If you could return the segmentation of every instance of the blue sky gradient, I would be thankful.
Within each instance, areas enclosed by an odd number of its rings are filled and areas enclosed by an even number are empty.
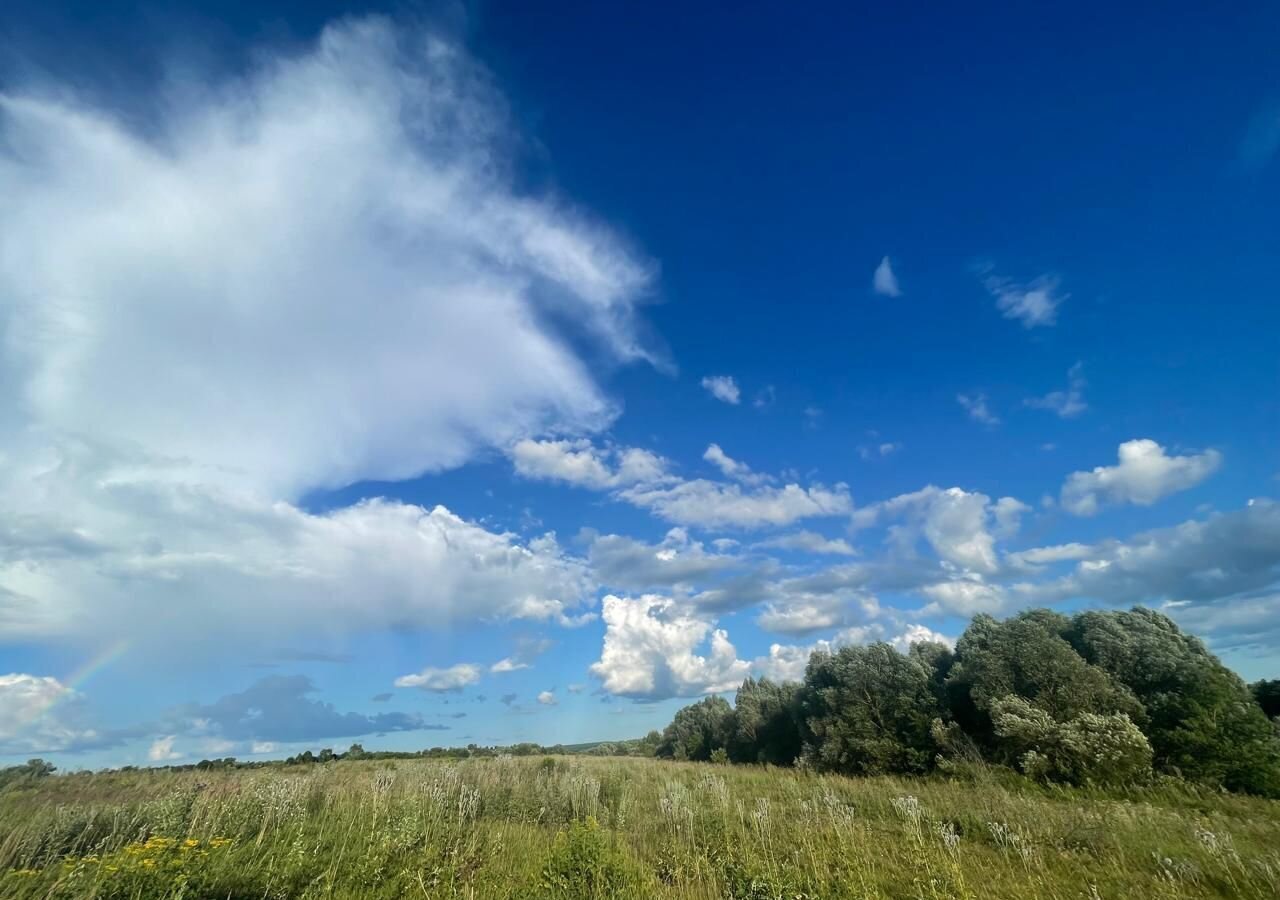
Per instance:
[[[1273,48],[1280,10],[1257,2],[1208,15],[1195,7],[984,4],[951,10],[755,3],[682,9],[602,3],[424,5],[19,3],[0,16],[0,507],[0,760],[42,755],[65,767],[278,755],[320,747],[579,741],[632,737],[664,724],[677,706],[755,675],[797,677],[809,650],[873,640],[955,639],[973,613],[1144,604],[1167,611],[1248,678],[1275,677],[1280,664],[1280,476],[1280,71]]]

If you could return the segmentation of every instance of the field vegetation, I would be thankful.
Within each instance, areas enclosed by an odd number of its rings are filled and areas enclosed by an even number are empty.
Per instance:
[[[277,898],[426,898],[768,900],[1032,898],[1276,898],[1280,896],[1280,736],[1276,725],[1278,682],[1247,684],[1160,613],[1140,610],[1063,616],[1038,609],[1001,622],[979,615],[953,649],[937,644],[819,648],[798,683],[746,680],[732,704],[714,695],[680,710],[666,729],[632,741],[563,747],[441,748],[415,753],[309,751],[281,761],[246,764],[228,758],[172,768],[58,775],[42,760],[0,771],[0,898],[39,900],[273,900]]]
[[[962,776],[848,778],[800,769],[584,756],[539,758],[502,756],[465,759],[337,760],[323,764],[256,768],[89,773],[13,780],[0,794],[0,895],[9,898],[557,898],[788,898],[1173,898],[1280,897],[1280,804],[1172,780],[1105,790],[1037,782],[997,769],[973,767]]]

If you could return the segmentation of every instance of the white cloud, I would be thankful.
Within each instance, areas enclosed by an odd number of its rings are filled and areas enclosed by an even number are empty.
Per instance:
[[[155,739],[148,750],[148,760],[152,762],[166,762],[182,758],[184,754],[174,749],[176,735],[169,735]]]
[[[704,453],[703,459],[711,463],[721,470],[725,476],[748,485],[758,485],[766,483],[772,480],[770,476],[764,474],[753,472],[749,466],[728,456],[718,444],[712,443]]]
[[[740,404],[741,392],[734,378],[726,375],[705,376],[701,381],[701,386],[719,400],[732,405]]]
[[[395,687],[418,688],[425,691],[441,693],[460,690],[465,687],[477,683],[480,679],[480,666],[463,663],[444,668],[425,668],[421,672],[398,677],[395,681]]]
[[[78,723],[78,694],[55,678],[21,673],[0,675],[0,755],[35,753],[72,750],[101,742],[99,733]]]
[[[558,701],[553,691],[548,690],[544,690],[537,695],[537,702],[542,705],[551,706],[557,705]]]
[[[888,442],[883,442],[877,445],[860,445],[858,448],[858,453],[861,459],[868,461],[873,459],[886,457],[901,449],[902,445],[900,443]]]
[[[1065,561],[1073,561],[1087,558],[1095,552],[1092,546],[1074,542],[1066,544],[1035,548],[1008,554],[1006,558],[1006,564],[1019,568],[1042,566]]]
[[[569,313],[618,358],[646,358],[631,328],[634,304],[649,282],[648,270],[608,232],[550,201],[520,196],[499,173],[510,139],[501,104],[485,74],[456,49],[421,34],[398,33],[386,20],[364,19],[329,26],[311,51],[269,59],[231,90],[192,90],[142,134],[108,111],[65,100],[66,92],[0,97],[0,132],[10,151],[1,159],[0,312],[6,327],[3,362],[16,404],[44,427],[91,434],[104,443],[138,445],[159,456],[199,461],[214,476],[290,498],[317,486],[338,486],[360,479],[397,479],[460,464],[478,447],[499,446],[548,427],[599,428],[614,415],[587,370],[541,312]]]
[[[749,664],[738,659],[725,631],[714,629],[710,622],[677,605],[672,599],[653,595],[630,599],[609,595],[604,598],[602,614],[606,629],[601,658],[591,666],[591,672],[602,680],[603,689],[611,694],[656,700],[672,697],[687,697],[736,689],[750,670]],[[696,652],[709,638],[709,647],[704,656]]]
[[[554,550],[529,548],[437,509],[378,501],[317,515],[295,505],[309,491],[371,479],[397,479],[461,464],[489,447],[507,447],[537,433],[577,434],[607,425],[616,413],[573,346],[623,361],[652,358],[636,336],[635,307],[650,285],[650,267],[607,230],[564,204],[516,192],[507,162],[514,139],[491,79],[456,48],[380,19],[349,19],[325,29],[314,48],[290,55],[262,55],[258,66],[234,84],[187,84],[181,102],[158,106],[145,131],[58,88],[0,96],[0,192],[7,212],[0,219],[1,506],[8,512],[0,538],[0,632],[2,636],[160,634],[189,645],[221,631],[269,641],[281,628],[360,629],[497,616],[556,618],[587,593],[583,567]],[[635,472],[653,460],[626,456],[618,471]]]
[[[998,425],[1001,420],[989,409],[987,396],[983,393],[967,394],[961,393],[956,396],[957,401],[974,421],[989,425]]]
[[[530,663],[518,660],[512,657],[507,657],[498,661],[490,666],[489,671],[495,674],[507,673],[530,668]]]
[[[1062,391],[1055,391],[1041,397],[1024,400],[1026,406],[1034,408],[1049,410],[1061,418],[1072,418],[1079,415],[1089,408],[1083,396],[1083,390],[1087,383],[1083,377],[1083,363],[1077,362],[1068,371],[1068,387]]]
[[[650,544],[622,535],[592,536],[588,551],[588,561],[594,576],[601,584],[625,590],[640,590],[652,587],[668,587],[679,584],[688,584],[720,574],[741,563],[736,557],[706,552],[701,542],[691,540],[684,528],[671,528],[659,544]]]
[[[375,499],[319,515],[250,494],[217,489],[189,478],[185,468],[166,469],[153,459],[109,459],[96,448],[71,445],[34,457],[35,463],[0,470],[0,508],[25,511],[0,538],[0,635],[17,638],[125,639],[150,645],[148,651],[188,658],[216,648],[248,651],[276,645],[281,635],[351,633],[398,626],[432,628],[481,619],[527,619],[573,623],[579,607],[590,600],[595,587],[583,562],[565,554],[549,537],[523,544],[512,534],[489,531],[438,506],[431,510],[398,502]]]
[[[873,281],[873,288],[876,293],[883,296],[896,297],[902,296],[898,280],[893,270],[888,256],[884,256],[874,272]]]
[[[998,585],[990,584],[977,577],[955,579],[926,586],[919,591],[932,601],[920,611],[926,616],[949,614],[970,617],[979,613],[997,614],[1005,611],[1009,603],[1008,594]]]
[[[852,501],[846,485],[838,484],[830,489],[818,484],[805,489],[795,483],[781,487],[767,486],[744,490],[741,486],[720,483],[699,479],[664,487],[637,486],[620,492],[622,498],[673,523],[705,527],[754,528],[764,526],[785,526],[804,518],[847,514],[852,508]]]
[[[856,555],[855,549],[844,539],[830,539],[816,532],[803,530],[759,541],[753,545],[758,548],[767,549],[773,548],[818,554],[851,556]]]
[[[1058,307],[1069,296],[1059,292],[1059,281],[1056,277],[1047,275],[1039,277],[1029,284],[1020,284],[993,274],[989,274],[983,278],[983,284],[996,301],[996,305],[1005,318],[1018,320],[1026,329],[1056,325]]]
[[[978,572],[995,572],[998,567],[994,536],[989,527],[992,521],[999,536],[1006,536],[1015,531],[1018,517],[1029,508],[1013,498],[1002,498],[993,504],[987,495],[954,487],[943,490],[931,485],[923,489],[857,510],[853,517],[854,527],[868,527],[884,520],[902,520],[905,524],[891,531],[891,539],[909,553],[918,537],[923,537],[942,560]]]
[[[257,755],[270,754],[276,752],[278,746],[275,742],[267,741],[251,741],[249,751],[250,755]]]
[[[1075,472],[1069,476],[1061,491],[1060,502],[1072,514],[1085,516],[1095,514],[1103,503],[1130,503],[1147,506],[1170,494],[1191,488],[1213,474],[1221,465],[1221,453],[1212,449],[1196,454],[1169,457],[1161,445],[1149,438],[1123,442],[1118,449],[1119,464],[1111,467],[1096,467],[1090,472]]]
[[[517,474],[530,479],[557,481],[589,489],[606,490],[635,484],[658,483],[668,479],[667,461],[649,451],[637,448],[615,447],[597,448],[590,440],[542,440],[524,439],[514,444],[508,452]]]

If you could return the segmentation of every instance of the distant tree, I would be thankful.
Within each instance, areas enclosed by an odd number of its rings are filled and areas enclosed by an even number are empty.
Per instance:
[[[1280,797],[1280,740],[1259,703],[1242,680],[1219,661],[1196,637],[1183,633],[1169,617],[1149,609],[1137,608],[1127,611],[1081,613],[1075,617],[1068,637],[1083,657],[1127,687],[1142,703],[1145,718],[1140,722],[1151,743],[1157,768],[1238,791]]]
[[[349,748],[345,755],[345,757],[352,759],[362,759],[366,754],[366,752],[360,743],[353,743]]]
[[[806,761],[817,769],[853,774],[868,774],[924,772],[931,766],[934,750],[929,725],[941,712],[930,686],[930,674],[918,660],[903,655],[884,642],[862,647],[846,647],[833,654],[815,653],[809,661],[800,702]]]
[[[783,766],[792,765],[803,749],[799,722],[798,685],[747,678],[737,691],[731,732],[729,736],[727,750],[729,756],[735,763],[766,763]]]
[[[726,747],[731,733],[733,712],[728,702],[720,696],[710,696],[677,712],[671,724],[664,730],[661,741],[657,746],[656,755],[680,760],[699,761],[708,761],[713,750]]]

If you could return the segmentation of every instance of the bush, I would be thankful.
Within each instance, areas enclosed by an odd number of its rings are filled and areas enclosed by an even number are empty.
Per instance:
[[[1077,784],[1123,785],[1146,780],[1151,776],[1152,750],[1147,739],[1127,715],[1120,713],[1107,715],[1085,713],[1065,723],[1057,722],[1046,712],[1015,695],[997,699],[992,705],[992,717],[996,735],[1010,746],[1024,772],[1029,776]]]
[[[642,878],[609,833],[601,828],[594,817],[587,817],[557,834],[551,855],[542,869],[539,881],[539,896],[548,900],[600,900],[604,898],[645,896]]]

